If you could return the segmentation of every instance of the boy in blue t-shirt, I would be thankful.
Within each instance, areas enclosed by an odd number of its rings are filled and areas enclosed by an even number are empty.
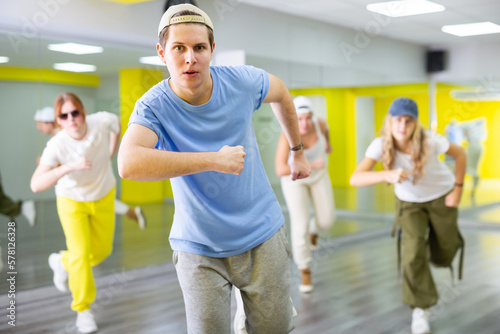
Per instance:
[[[213,25],[207,14],[195,6],[185,4],[170,7],[162,17],[159,27],[158,55],[167,66],[171,77],[158,83],[138,100],[123,138],[118,157],[119,173],[124,178],[142,181],[171,179],[175,208],[174,220],[169,239],[174,252],[174,262],[184,298],[189,333],[230,333],[230,294],[233,285],[240,289],[245,308],[247,331],[258,333],[289,333],[293,328],[293,306],[290,299],[289,248],[281,210],[264,171],[252,125],[252,114],[264,103],[270,103],[291,146],[291,178],[295,180],[309,176],[310,168],[304,156],[293,102],[287,88],[279,78],[251,66],[228,67],[222,66],[210,66],[214,48]]]

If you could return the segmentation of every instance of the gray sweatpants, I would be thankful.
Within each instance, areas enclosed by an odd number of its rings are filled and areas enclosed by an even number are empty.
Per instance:
[[[223,258],[215,258],[175,251],[173,258],[184,299],[186,311],[188,334],[231,334],[231,319],[230,315],[231,291],[233,285],[240,289],[247,319],[246,323],[248,334],[266,333],[281,334],[288,333],[294,329],[293,316],[293,306],[290,296],[290,249],[286,234],[286,230],[284,226],[262,244],[244,253],[235,256]]]

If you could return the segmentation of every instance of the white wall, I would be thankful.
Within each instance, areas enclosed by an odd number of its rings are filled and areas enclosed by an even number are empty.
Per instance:
[[[248,57],[260,58],[269,62],[270,71],[283,72],[278,63],[287,68],[289,83],[293,87],[313,81],[328,86],[353,86],[426,81],[424,66],[426,47],[415,45],[307,19],[242,4],[235,0],[197,0],[198,5],[210,15],[215,25],[216,50],[243,50]],[[0,29],[13,30],[18,39],[22,41],[41,35],[60,37],[64,36],[101,42],[151,49],[156,43],[157,25],[164,9],[165,0],[153,1],[130,5],[126,5],[111,1],[97,0],[30,0],[16,1],[0,0]],[[500,65],[497,60],[500,49],[500,41],[496,44],[482,44],[462,46],[433,45],[433,49],[444,49],[449,51],[449,69],[437,75],[437,80],[444,81],[469,80],[487,76],[500,77]],[[304,79],[291,78],[292,74],[307,66],[311,67]]]
[[[356,31],[276,12],[241,4],[234,0],[197,0],[198,5],[210,15],[215,24],[216,51],[243,50],[247,63],[260,67],[282,78],[289,87],[325,86],[338,87],[377,85],[427,81],[427,76],[424,70],[425,47],[376,36],[363,36]],[[157,24],[163,12],[165,0],[153,1],[132,5],[126,5],[104,0],[30,0],[16,1],[0,0],[0,30],[9,30],[14,43],[35,43],[38,37],[66,37],[123,46],[123,53],[128,48],[142,48],[151,54],[156,42]],[[37,108],[51,103],[56,95],[63,91],[72,90],[82,96],[88,110],[103,109],[118,113],[118,73],[101,78],[101,85],[97,88],[72,87],[48,84],[10,82],[6,81],[0,82],[0,143],[0,171],[6,191],[15,198],[35,198],[29,189],[29,180],[33,171],[36,157],[44,146],[45,140],[35,130],[32,116]],[[498,76],[500,72],[497,56],[500,50],[499,45],[481,45],[474,49],[460,48],[449,49],[450,65],[448,70],[438,75],[442,78],[453,80],[470,78]],[[257,130],[273,125],[264,123],[272,116],[267,110],[257,116],[256,122],[263,126]],[[264,152],[265,159],[274,159],[273,154]],[[19,57],[29,57],[33,55],[19,53]],[[274,163],[264,162],[270,168]]]
[[[500,77],[500,63],[498,59],[500,55],[500,42],[497,44],[490,44],[478,43],[473,45],[463,46],[451,46],[443,45],[438,48],[447,51],[448,60],[447,65],[447,69],[434,75],[434,80],[442,82],[460,82],[476,84],[485,89],[500,89],[499,85]]]
[[[353,86],[423,81],[426,77],[424,70],[424,47],[377,36],[361,36],[359,32],[311,20],[254,7],[227,0],[197,0],[198,5],[210,15],[215,25],[216,50],[243,50],[247,56],[268,60],[270,66],[269,71],[275,72],[272,67],[274,62],[285,64],[291,80],[288,84],[295,87],[304,82],[330,86]],[[68,37],[151,49],[156,43],[157,25],[162,14],[165,1],[154,1],[131,5],[99,0],[35,0],[11,1],[1,0],[0,5],[0,28],[14,30],[19,41],[38,35]],[[291,78],[292,74],[308,66],[313,68],[297,79]]]

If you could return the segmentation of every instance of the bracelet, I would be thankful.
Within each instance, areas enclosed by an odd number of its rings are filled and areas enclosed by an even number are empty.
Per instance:
[[[463,187],[463,183],[459,184],[460,183],[455,183],[455,186],[458,187]]]
[[[301,142],[300,144],[294,147],[290,148],[290,151],[297,151],[303,148],[303,143]]]

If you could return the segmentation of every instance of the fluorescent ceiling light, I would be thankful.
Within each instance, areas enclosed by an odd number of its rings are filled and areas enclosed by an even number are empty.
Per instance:
[[[66,71],[77,72],[92,72],[96,71],[96,66],[92,65],[76,63],[68,62],[66,63],[55,63],[53,66],[54,69]]]
[[[441,30],[446,33],[447,33],[461,37],[468,36],[489,34],[496,33],[500,33],[500,26],[491,22],[480,22],[478,23],[463,24],[453,25],[447,25],[442,27]]]
[[[439,4],[430,1],[424,0],[402,0],[400,1],[392,1],[369,4],[367,6],[367,10],[380,14],[392,17],[401,17],[406,16],[423,14],[444,11],[445,7]]]
[[[163,66],[165,65],[160,59],[158,56],[144,56],[146,57],[141,57],[139,58],[139,62],[145,64]]]
[[[0,56],[0,63],[5,63],[9,62],[9,58],[4,56]]]
[[[58,44],[49,44],[48,47],[49,50],[80,55],[85,54],[103,53],[103,48],[98,46],[87,45],[74,43],[62,43]]]

